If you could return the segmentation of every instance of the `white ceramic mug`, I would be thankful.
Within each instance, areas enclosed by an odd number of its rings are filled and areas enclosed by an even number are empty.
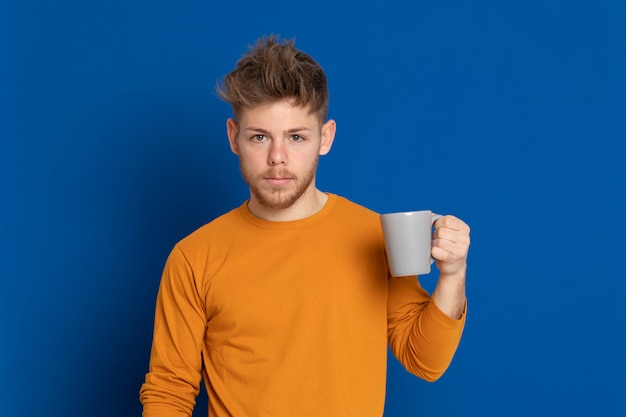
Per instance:
[[[403,212],[384,214],[380,216],[383,230],[387,256],[390,266],[391,275],[396,277],[403,276],[430,274],[432,264],[434,260],[431,255],[433,223],[442,216],[437,214],[433,214],[430,210]]]

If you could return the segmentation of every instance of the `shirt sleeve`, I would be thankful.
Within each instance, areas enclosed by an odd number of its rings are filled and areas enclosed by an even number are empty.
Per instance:
[[[204,306],[198,291],[193,271],[178,245],[171,252],[164,269],[157,297],[153,339],[149,371],[140,391],[140,399],[143,405],[143,417],[166,417],[191,416],[200,387],[202,368],[202,348],[206,325]]]
[[[409,372],[423,379],[431,382],[440,378],[449,366],[455,353],[461,338],[466,318],[465,310],[460,320],[454,320],[443,313],[435,304],[428,293],[421,287],[417,278],[413,277],[389,277],[388,317],[388,336],[390,347],[394,355]]]

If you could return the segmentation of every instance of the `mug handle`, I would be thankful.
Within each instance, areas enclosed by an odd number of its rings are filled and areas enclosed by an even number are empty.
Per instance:
[[[432,213],[431,224],[432,225],[434,226],[434,222],[443,217],[444,217],[443,215]],[[431,265],[437,260],[431,256]]]

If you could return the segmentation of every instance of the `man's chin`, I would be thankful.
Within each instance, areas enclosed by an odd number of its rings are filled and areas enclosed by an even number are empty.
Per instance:
[[[294,205],[298,198],[293,198],[283,197],[285,198],[265,197],[260,198],[257,195],[257,201],[259,204],[267,209],[276,210],[284,210],[289,208]]]
[[[287,209],[294,205],[302,195],[303,193],[272,190],[273,191],[260,190],[252,190],[256,200],[263,208],[274,210],[282,210]]]

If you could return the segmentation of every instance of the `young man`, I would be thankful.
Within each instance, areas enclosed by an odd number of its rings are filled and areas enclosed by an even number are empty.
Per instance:
[[[465,320],[465,276],[469,237],[469,226],[451,215],[436,221],[432,252],[441,273],[432,297],[420,287],[417,277],[389,277],[379,215],[340,196],[319,191],[314,183],[319,156],[329,153],[335,136],[335,121],[327,120],[328,94],[324,71],[311,57],[295,48],[293,42],[271,37],[260,40],[239,62],[218,88],[221,97],[232,105],[234,117],[226,122],[231,149],[239,157],[242,174],[250,189],[250,200],[206,225],[176,244],[167,261],[158,294],[150,368],[140,392],[144,417],[191,416],[202,377],[208,390],[210,416],[316,416],[382,416],[386,384],[387,343],[408,371],[433,382],[447,369],[459,342]]]

